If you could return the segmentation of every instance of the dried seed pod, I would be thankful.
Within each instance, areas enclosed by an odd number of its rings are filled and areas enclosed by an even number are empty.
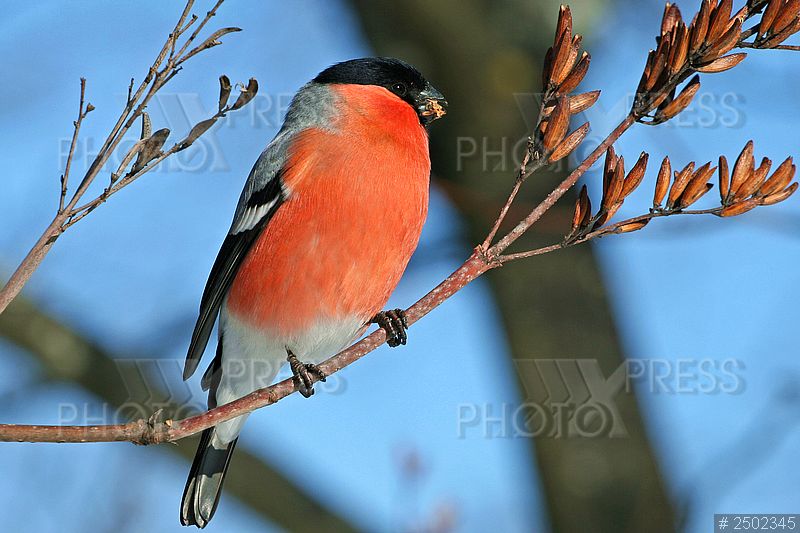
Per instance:
[[[673,74],[680,70],[685,64],[688,56],[689,42],[689,35],[686,26],[681,23],[677,38],[670,55],[668,66],[671,74]]]
[[[655,61],[655,51],[650,49],[645,65],[642,76],[636,90],[637,95],[642,93],[646,91],[646,87],[653,65]]]
[[[779,192],[774,193],[765,197],[761,201],[761,205],[772,205],[783,201],[787,199],[792,195],[793,195],[798,188],[798,182],[796,182],[787,188]]]
[[[553,47],[549,47],[545,55],[543,63],[542,74],[542,85],[543,91],[546,91],[548,87],[551,83],[553,66],[554,52]]]
[[[563,140],[569,126],[569,96],[563,95],[558,98],[555,108],[548,119],[548,123],[544,133],[543,144],[546,150],[551,150]]]
[[[230,80],[226,75],[221,75],[219,78],[219,82],[220,86],[218,108],[220,113],[226,106],[231,93],[232,87]]]
[[[682,209],[691,205],[708,192],[714,186],[707,180],[716,172],[717,167],[711,167],[709,162],[695,172],[677,202],[678,207]]]
[[[658,114],[658,118],[665,120],[668,120],[687,108],[698,91],[700,87],[699,75],[695,75],[692,79],[675,99],[664,107]]]
[[[717,41],[711,48],[708,53],[703,56],[703,58],[714,59],[730,51],[737,43],[739,41],[743,19],[734,19],[734,22],[731,26]]]
[[[564,79],[559,77],[562,73],[565,78],[572,65],[567,64],[571,50],[572,38],[570,33],[563,33],[556,42],[554,46],[554,51],[551,81],[554,85],[558,85]]]
[[[758,34],[760,38],[771,31],[773,23],[774,23],[779,12],[784,3],[784,0],[770,0],[761,18],[758,28],[759,29]]]
[[[590,126],[588,121],[571,133],[554,149],[549,158],[550,162],[555,162],[570,154],[582,142],[589,130]]]
[[[585,199],[585,204],[582,208],[583,217],[580,223],[580,228],[583,229],[587,228],[592,218],[592,208],[591,201],[587,193],[583,198]]]
[[[690,34],[690,51],[694,52],[697,50],[704,44],[708,29],[710,10],[709,0],[702,0],[701,8],[691,25]]]
[[[559,12],[555,35],[557,43],[564,34],[569,35],[571,39],[573,24],[570,7],[566,5],[560,5]]]
[[[613,174],[613,171],[617,160],[615,152],[613,145],[607,149],[604,165],[603,175],[604,183],[604,188],[607,187],[607,183]]]
[[[656,182],[653,204],[654,207],[660,207],[669,188],[670,178],[672,172],[669,157],[665,157],[661,165]]]
[[[666,66],[667,59],[666,54],[657,50],[654,60],[653,67],[648,77],[645,87],[648,91],[652,91],[657,85]]]
[[[256,96],[258,89],[258,84],[256,78],[250,78],[250,79],[246,87],[242,89],[239,96],[231,108],[231,110],[237,110],[239,109],[248,103]]]
[[[137,159],[132,168],[129,174],[134,174],[138,172],[154,159],[160,155],[161,149],[169,136],[170,130],[166,128],[162,128],[154,133],[143,142],[141,150],[139,151]]]
[[[662,36],[668,34],[681,19],[680,11],[677,6],[668,2],[665,6],[665,10],[662,18],[661,33]]]
[[[583,93],[570,97],[570,102],[569,110],[571,115],[579,113],[591,107],[598,99],[601,92],[600,90],[591,91]]]
[[[217,119],[215,118],[209,118],[198,123],[192,128],[187,136],[181,144],[179,151],[189,147],[195,141],[216,123]]]
[[[735,198],[746,198],[752,196],[763,184],[772,164],[771,160],[765,157],[758,168],[756,168],[749,178],[743,183],[735,194]]]
[[[767,49],[776,47],[789,37],[799,31],[800,31],[800,17],[795,22],[760,44],[759,47]]]
[[[781,32],[792,24],[800,13],[800,0],[787,0],[784,4],[780,12],[775,19],[772,30],[777,34]]]
[[[751,199],[735,203],[723,208],[719,214],[719,216],[726,217],[736,216],[751,210],[759,205],[760,199],[752,198]]]
[[[739,64],[748,55],[745,53],[736,53],[721,57],[707,64],[695,67],[695,70],[705,73],[716,73],[728,70]]]
[[[571,92],[576,89],[587,73],[591,59],[590,53],[584,51],[577,63],[563,81],[559,87],[559,91],[565,94]]]
[[[570,233],[570,235],[574,235],[578,231],[585,216],[586,210],[588,207],[588,194],[586,185],[584,184],[581,189],[577,201],[576,199],[575,211],[573,217]]]
[[[719,190],[722,205],[728,203],[728,197],[730,189],[730,174],[727,160],[724,156],[720,156],[719,161]]]
[[[575,35],[572,40],[568,55],[562,70],[553,73],[557,84],[562,84],[574,67],[581,47],[582,39],[582,35]]]
[[[601,209],[609,211],[614,204],[621,203],[621,199],[620,194],[624,184],[625,169],[624,164],[624,157],[618,157],[614,167],[613,174],[606,180],[605,184],[603,197],[601,205]]]
[[[712,189],[714,185],[711,183],[704,183],[690,195],[685,191],[680,200],[679,201],[682,209],[690,206],[695,203]]]
[[[725,31],[731,18],[732,4],[732,0],[722,0],[720,2],[710,16],[709,27],[707,39],[708,42],[715,42]]]
[[[642,182],[646,169],[649,157],[649,154],[643,151],[635,164],[625,178],[620,198],[623,199],[630,195]]]
[[[146,139],[152,136],[152,125],[151,120],[147,112],[142,112],[141,116],[142,120],[141,129],[140,139]]]
[[[650,219],[644,219],[644,220],[632,222],[625,224],[619,226],[616,231],[618,233],[626,233],[630,232],[637,231],[643,228],[649,223]]]
[[[758,191],[760,195],[766,196],[783,189],[790,183],[794,176],[795,172],[795,167],[793,164],[793,158],[789,157],[783,162],[778,167],[772,175],[761,187]]]
[[[667,209],[671,209],[676,205],[677,201],[685,189],[693,175],[695,164],[694,162],[689,162],[680,172],[676,171],[673,183],[668,196],[666,205]]]
[[[736,161],[731,178],[730,193],[731,197],[735,198],[738,191],[744,182],[748,180],[754,171],[755,167],[755,162],[753,154],[753,142],[751,139],[745,146]]]

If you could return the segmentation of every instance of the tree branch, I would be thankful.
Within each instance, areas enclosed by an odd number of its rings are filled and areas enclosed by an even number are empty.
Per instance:
[[[654,125],[666,122],[688,107],[700,86],[699,75],[686,84],[676,97],[676,88],[694,72],[715,73],[738,66],[745,54],[725,55],[754,31],[741,32],[742,23],[756,13],[744,9],[730,17],[724,3],[717,5],[704,0],[700,11],[688,28],[676,5],[666,4],[657,49],[650,52],[631,111],[581,163],[552,192],[498,242],[489,247],[529,171],[530,161],[538,169],[545,161],[554,162],[576,149],[588,130],[588,123],[568,135],[570,116],[594,104],[599,91],[570,96],[588,70],[588,53],[579,57],[581,37],[573,34],[570,8],[561,6],[554,44],[546,56],[544,74],[545,95],[535,131],[529,138],[526,154],[509,197],[484,241],[456,271],[406,311],[409,326],[482,274],[506,261],[531,257],[604,236],[638,230],[653,218],[678,214],[714,214],[733,217],[756,207],[784,201],[798,189],[790,157],[767,178],[772,162],[765,158],[756,169],[752,141],[741,151],[731,174],[723,156],[719,166],[721,207],[690,212],[685,210],[711,189],[708,179],[716,169],[709,163],[696,170],[694,161],[673,174],[668,157],[663,161],[655,186],[653,209],[648,214],[612,224],[607,224],[629,194],[641,184],[648,161],[644,151],[626,177],[623,158],[615,155],[613,144],[636,122]],[[0,440],[38,442],[85,442],[130,441],[141,445],[175,441],[264,406],[271,405],[297,390],[293,379],[287,379],[225,405],[182,420],[160,420],[158,412],[147,420],[137,420],[126,424],[99,426],[0,425]],[[561,244],[503,256],[503,252],[531,228],[605,153],[606,159],[603,174],[603,197],[600,209],[594,217],[585,187],[579,196],[572,228]],[[386,341],[385,333],[381,328],[319,365],[320,370],[329,376],[356,361]],[[757,41],[763,48],[773,48],[800,28],[800,17],[786,27],[759,24]],[[137,173],[133,170],[116,186],[121,188],[147,169],[149,161],[157,161],[184,144],[178,142],[169,151],[152,156]],[[171,51],[167,67],[157,72],[145,102],[159,82],[172,76],[173,58]],[[156,68],[172,46],[186,16],[186,10],[159,57]],[[751,5],[755,10],[777,1],[779,21],[782,9],[789,10],[782,0],[755,0]],[[257,87],[254,79],[231,109],[236,109],[250,98]],[[65,221],[57,219],[58,225],[41,237],[59,235]],[[61,215],[75,215],[76,195]],[[192,40],[220,4],[220,0],[192,35]],[[78,216],[83,216],[98,204],[89,203]],[[186,48],[185,44],[175,57],[178,61]],[[196,125],[186,139],[199,129],[203,123]],[[131,117],[121,131],[131,126]],[[53,244],[49,239],[41,249]]]

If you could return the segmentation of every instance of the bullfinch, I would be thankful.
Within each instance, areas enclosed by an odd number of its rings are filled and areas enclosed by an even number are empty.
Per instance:
[[[413,66],[393,58],[365,58],[341,62],[324,70],[295,94],[279,132],[258,158],[247,179],[227,235],[216,258],[204,290],[185,365],[184,380],[196,371],[218,317],[219,321],[216,355],[200,382],[209,393],[208,408],[226,404],[272,383],[282,366],[288,363],[299,391],[308,398],[313,392],[313,380],[326,378],[315,365],[346,347],[363,334],[371,322],[387,331],[387,342],[392,346],[406,343],[406,322],[401,310],[381,311],[399,281],[417,244],[427,214],[430,168],[427,126],[445,113],[446,99]],[[202,528],[211,520],[219,500],[224,477],[246,415],[204,430],[184,491],[181,508],[181,523]]]

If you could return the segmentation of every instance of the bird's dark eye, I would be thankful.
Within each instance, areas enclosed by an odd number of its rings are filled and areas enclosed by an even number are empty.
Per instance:
[[[399,96],[404,96],[407,90],[405,84],[401,83],[396,83],[391,86],[392,93],[393,92]]]

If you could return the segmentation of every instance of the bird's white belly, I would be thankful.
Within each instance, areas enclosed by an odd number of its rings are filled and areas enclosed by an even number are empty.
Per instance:
[[[220,326],[222,333],[222,374],[216,397],[217,405],[223,405],[273,383],[278,373],[287,361],[287,349],[291,350],[302,363],[318,363],[339,352],[353,342],[365,329],[364,321],[355,317],[348,319],[337,319],[321,318],[315,325],[299,334],[283,338],[245,324],[227,311],[223,305],[220,317]],[[235,439],[246,419],[245,415],[217,425],[217,435],[224,444]]]

